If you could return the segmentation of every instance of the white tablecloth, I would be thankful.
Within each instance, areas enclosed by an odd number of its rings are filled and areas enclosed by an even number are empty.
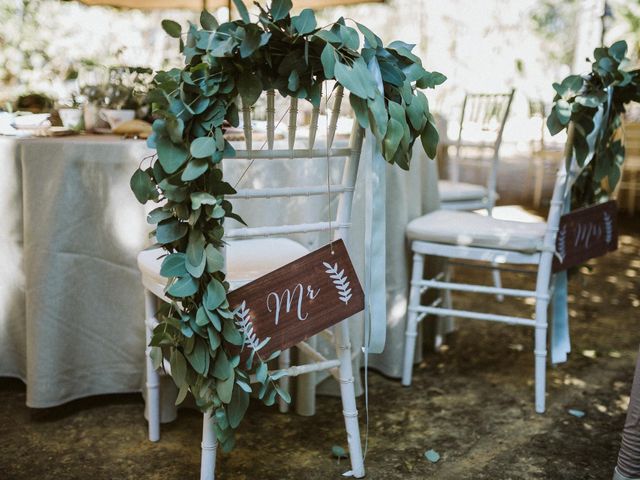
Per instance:
[[[0,223],[0,261],[3,267],[0,277],[0,376],[20,377],[27,384],[27,405],[36,408],[50,407],[88,395],[140,391],[143,384],[144,359],[143,296],[135,257],[148,241],[144,207],[138,204],[129,189],[130,176],[143,158],[150,153],[142,141],[122,140],[112,137],[83,136],[51,139],[18,139],[0,137],[0,160],[3,166],[0,181],[0,201],[3,207]],[[410,173],[393,166],[387,166],[387,344],[384,354],[371,356],[370,366],[390,376],[400,376],[410,259],[403,231],[408,221],[438,207],[436,166],[417,145]],[[294,168],[321,179],[326,177],[326,164],[315,159],[293,166],[288,161],[256,163],[249,170],[238,188],[287,177]],[[327,209],[326,200],[318,197],[297,205],[272,203],[260,209],[250,209],[238,203],[238,211],[249,224],[272,223],[284,215],[304,216],[318,209]],[[361,175],[356,189],[350,251],[359,274],[363,267],[364,203]],[[225,177],[233,184],[247,165],[239,161],[225,163]],[[362,321],[355,319],[351,326],[354,348],[362,344]],[[310,247],[320,246],[322,239],[299,238]]]

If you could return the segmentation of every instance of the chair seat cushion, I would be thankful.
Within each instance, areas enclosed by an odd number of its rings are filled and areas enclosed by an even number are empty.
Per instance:
[[[226,248],[227,270],[227,279],[234,288],[253,280],[293,261],[309,253],[308,249],[299,243],[285,238],[265,238],[263,239],[255,239],[230,241]],[[138,266],[143,275],[154,279],[158,283],[163,285],[168,280],[160,275],[160,269],[165,252],[163,249],[154,249],[141,252],[138,256]]]
[[[407,225],[407,235],[410,240],[414,240],[444,244],[529,252],[539,251],[542,247],[546,226],[542,221],[534,223],[502,220],[470,212],[446,210],[439,210],[413,220]]]
[[[439,194],[441,202],[448,202],[474,200],[481,200],[488,196],[488,190],[481,185],[477,185],[463,182],[454,182],[446,180],[439,180],[438,185]]]

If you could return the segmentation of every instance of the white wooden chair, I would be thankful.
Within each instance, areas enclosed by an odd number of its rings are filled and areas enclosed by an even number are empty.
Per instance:
[[[449,180],[439,180],[438,185],[441,203],[441,208],[449,210],[468,210],[485,209],[490,213],[497,199],[496,185],[499,156],[503,133],[509,113],[514,94],[514,89],[508,93],[498,94],[476,93],[468,93],[465,97],[462,109],[457,140],[449,145],[455,148],[455,153],[449,160],[448,168]],[[469,163],[467,156],[472,153],[474,163],[489,163],[489,168],[486,185],[479,185],[460,181],[460,163]],[[491,154],[490,158],[483,157],[487,151]]]
[[[308,253],[304,246],[286,237],[291,235],[313,233],[318,234],[335,232],[335,237],[346,240],[350,225],[351,207],[364,133],[355,121],[349,145],[343,148],[334,148],[333,143],[343,98],[343,89],[339,85],[332,93],[333,100],[327,131],[326,146],[316,147],[317,128],[320,109],[314,106],[306,148],[297,148],[296,137],[298,121],[298,99],[292,97],[287,103],[289,131],[288,148],[275,147],[276,112],[275,91],[266,91],[267,116],[266,149],[254,149],[251,108],[242,107],[242,115],[246,150],[237,150],[235,159],[224,160],[230,162],[245,159],[258,162],[269,162],[276,159],[294,162],[298,159],[318,158],[318,168],[328,168],[321,160],[333,158],[344,163],[342,182],[336,185],[305,185],[304,171],[290,183],[294,186],[241,189],[229,199],[261,200],[334,195],[339,195],[337,215],[329,222],[324,212],[318,212],[318,222],[235,228],[226,228],[225,239],[229,244],[225,248],[227,277],[232,290]],[[296,345],[305,358],[313,359],[311,363],[291,367],[289,351],[282,352],[279,358],[279,368],[286,370],[287,375],[279,380],[281,388],[288,390],[289,382],[288,377],[326,370],[339,382],[353,477],[360,478],[365,476],[356,405],[348,320],[322,333],[334,342],[337,358],[329,360],[305,342]],[[165,251],[158,249],[143,252],[137,257],[146,296],[146,327],[147,343],[151,338],[151,333],[156,323],[156,298],[165,299],[164,290],[167,279],[160,275],[160,258]],[[147,401],[149,424],[149,440],[159,441],[160,421],[159,371],[155,370],[150,358],[151,347],[146,347]],[[206,412],[203,419],[201,480],[213,480],[215,471],[216,441],[213,426],[214,419]],[[280,410],[286,411],[287,403],[280,402]]]
[[[411,383],[418,323],[428,314],[498,322],[535,328],[535,410],[540,413],[545,411],[545,386],[547,330],[547,312],[552,290],[552,265],[558,228],[565,198],[578,171],[574,160],[568,174],[564,165],[558,171],[547,222],[529,223],[501,220],[471,212],[439,210],[414,220],[407,226],[407,233],[413,253],[413,263],[409,304],[407,318],[402,384],[408,387]],[[453,282],[447,273],[428,279],[423,278],[425,254],[464,261],[486,262],[493,265],[513,264],[533,267],[536,278],[536,290],[528,290]],[[484,294],[494,294],[535,299],[535,318],[510,316],[454,309],[451,303],[450,291]],[[436,289],[444,292],[442,298],[427,306],[421,304],[421,296],[428,289]],[[570,132],[564,157],[571,154],[572,135]]]
[[[625,206],[630,215],[634,215],[638,193],[640,192],[640,123],[624,123],[624,130],[625,161],[623,167],[621,180],[616,189],[616,197],[625,196]]]

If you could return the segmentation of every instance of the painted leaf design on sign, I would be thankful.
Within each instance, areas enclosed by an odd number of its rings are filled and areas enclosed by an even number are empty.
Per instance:
[[[344,269],[338,271],[338,265],[336,262],[333,266],[327,262],[323,262],[323,264],[326,268],[325,272],[329,274],[339,294],[340,301],[344,302],[347,306],[349,301],[352,297],[352,291],[350,287],[349,289],[350,283],[347,277],[344,272]]]
[[[611,216],[607,211],[603,212],[605,232],[605,239],[607,244],[611,243],[613,239],[613,221]]]
[[[557,253],[561,262],[563,262],[566,255],[566,237],[567,233],[566,226],[564,224],[558,234],[557,243]]]
[[[271,337],[267,337],[261,341],[259,339],[254,329],[250,313],[250,309],[246,307],[246,301],[243,301],[236,311],[234,312],[236,317],[235,323],[243,337],[243,345],[248,347],[255,352],[257,352],[265,346],[269,341]]]

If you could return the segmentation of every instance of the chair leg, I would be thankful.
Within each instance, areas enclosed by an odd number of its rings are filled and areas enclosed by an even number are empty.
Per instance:
[[[539,296],[536,303],[535,347],[534,351],[535,361],[535,408],[537,413],[545,413],[546,375],[547,345],[547,331],[548,327],[547,323],[548,307],[549,302],[548,297],[541,298]]]
[[[217,441],[214,428],[214,420],[210,412],[208,412],[203,414],[203,429],[201,447],[201,467],[200,480],[215,480],[215,469],[216,459]]]
[[[365,475],[364,465],[355,395],[354,382],[348,321],[344,321],[336,327],[336,348],[338,357],[340,361],[339,374],[340,389],[350,458],[353,478],[363,478]]]
[[[407,311],[407,322],[405,336],[404,355],[402,381],[402,386],[410,386],[412,379],[412,371],[415,354],[417,331],[417,321],[418,313],[410,309],[420,305],[420,293],[421,287],[416,283],[423,279],[424,267],[424,255],[414,252],[409,301],[409,305]]]
[[[156,443],[160,437],[160,379],[159,374],[153,365],[151,357],[151,347],[149,346],[152,336],[152,329],[155,322],[156,308],[156,297],[150,292],[145,289],[145,327],[146,347],[145,351],[146,373],[146,401],[148,421],[148,432],[149,440]]]
[[[282,351],[278,359],[279,369],[283,370],[289,368],[291,363],[290,356],[290,349],[285,349],[287,350]],[[290,384],[290,379],[288,375],[284,375],[279,381],[279,385],[281,389],[289,394]],[[278,402],[279,408],[280,413],[287,413],[289,410],[289,404],[280,397]]]
[[[454,317],[450,316],[438,317],[436,321],[439,322],[436,331],[435,341],[434,342],[435,350],[439,349],[444,343],[444,339],[446,334],[455,330]],[[452,299],[451,290],[442,290],[442,300],[444,308],[452,309]],[[447,258],[444,265],[444,282],[448,283],[451,281],[452,273],[451,274],[452,269]]]
[[[502,288],[501,275],[500,270],[496,268],[492,270],[492,274],[494,286],[497,288]],[[504,295],[500,294],[496,294],[496,298],[498,302],[503,302],[504,300]],[[497,265],[495,262],[491,264],[495,267]]]

